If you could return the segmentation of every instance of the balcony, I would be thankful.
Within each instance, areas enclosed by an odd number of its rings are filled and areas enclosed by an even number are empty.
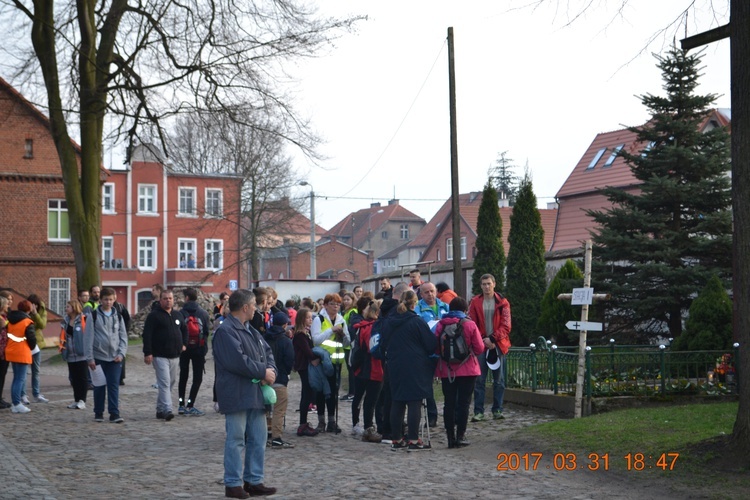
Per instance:
[[[102,262],[101,280],[103,284],[108,286],[125,285],[135,285],[137,282],[138,269],[124,267],[124,263],[122,259],[113,259],[109,262]]]

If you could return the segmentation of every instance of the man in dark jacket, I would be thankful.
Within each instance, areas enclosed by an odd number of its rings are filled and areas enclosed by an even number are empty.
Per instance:
[[[172,391],[177,380],[177,372],[180,354],[185,350],[188,342],[188,337],[182,313],[174,309],[174,298],[172,290],[163,290],[160,295],[159,305],[152,310],[147,317],[144,325],[143,340],[144,362],[149,365],[153,364],[156,375],[158,390],[158,395],[156,409],[156,418],[171,421],[174,417],[172,410]]]
[[[203,378],[205,359],[208,348],[207,344],[209,335],[209,315],[197,302],[197,291],[193,288],[188,288],[183,291],[186,301],[181,311],[184,317],[184,322],[188,331],[188,341],[186,349],[180,354],[179,367],[179,378],[178,391],[179,401],[178,414],[201,416],[205,413],[194,407],[194,403]],[[187,403],[184,401],[191,362],[193,369],[193,378]],[[191,335],[191,331],[195,332],[195,335]]]
[[[294,445],[282,439],[283,424],[288,404],[287,386],[294,363],[294,350],[292,342],[287,333],[287,328],[290,321],[288,316],[283,312],[276,312],[273,316],[272,325],[263,337],[271,348],[278,373],[277,379],[273,385],[277,395],[277,400],[274,406],[271,427],[271,447],[275,449],[288,448],[293,448]]]
[[[241,289],[232,293],[228,302],[230,313],[215,332],[212,346],[216,370],[216,392],[220,410],[226,417],[226,439],[224,451],[224,474],[225,496],[232,498],[246,498],[250,496],[269,495],[275,494],[277,489],[263,486],[266,437],[265,405],[261,384],[273,385],[277,377],[277,371],[271,349],[255,328],[245,326],[255,315],[255,296],[248,290]]]

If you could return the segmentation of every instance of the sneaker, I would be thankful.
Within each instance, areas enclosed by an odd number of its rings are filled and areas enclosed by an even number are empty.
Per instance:
[[[382,436],[381,443],[384,444],[389,444],[389,445],[393,442],[392,435],[387,433],[383,433]]]
[[[68,405],[67,406],[68,409],[79,409],[78,404],[78,402],[74,402]]]
[[[104,421],[103,414],[95,414],[95,422],[102,422]]]
[[[352,435],[358,436],[362,436],[363,435],[365,431],[362,425],[358,424],[352,427]]]
[[[151,385],[151,388],[156,389],[158,389],[158,385],[154,383],[154,384]]]
[[[271,442],[271,448],[274,449],[290,448],[294,448],[294,444],[284,441],[280,438],[274,438]]]
[[[75,404],[77,405],[77,409],[85,409],[86,407],[86,405],[84,401],[79,401]]]
[[[300,437],[306,436],[311,437],[318,435],[318,431],[310,426],[308,422],[299,426],[297,430],[297,435]]]
[[[185,409],[184,413],[185,415],[196,416],[202,416],[206,413],[194,407],[189,407]]]
[[[374,427],[369,427],[362,436],[362,441],[367,442],[380,443],[382,440],[382,435],[378,433]]]
[[[39,396],[34,397],[35,402],[38,403],[47,403],[50,401],[41,394],[37,395]]]
[[[218,413],[219,411],[219,404],[217,400],[213,405],[214,409],[214,411]]]
[[[484,414],[482,413],[475,413],[472,418],[471,421],[472,422],[480,422],[485,420]]]
[[[348,394],[346,394],[340,397],[340,401],[351,401],[354,399],[354,395]]]
[[[116,424],[123,423],[124,421],[124,419],[118,415],[110,415],[110,423],[118,423]]]
[[[341,433],[341,430],[335,421],[329,421],[327,426],[326,427],[326,432],[328,433],[332,433],[337,434]]]
[[[16,405],[12,405],[11,408],[12,413],[19,413],[17,414],[27,413],[31,411],[29,408],[20,403]]]
[[[26,405],[30,404],[30,402],[27,396],[25,394],[23,397],[22,395],[21,403]]]
[[[404,438],[399,441],[392,441],[391,446],[391,450],[394,451],[406,450],[409,446]]]
[[[465,436],[460,436],[456,439],[454,448],[459,448],[469,446],[471,443],[467,440]]]
[[[183,406],[179,406],[178,409],[178,414],[183,415],[186,413],[186,408]]]
[[[409,442],[407,451],[411,452],[415,451],[419,451],[428,450],[432,447],[428,444],[424,444],[420,438],[417,442]]]
[[[500,410],[495,410],[497,411],[493,411],[493,419],[496,420],[500,420],[505,418],[502,411]]]

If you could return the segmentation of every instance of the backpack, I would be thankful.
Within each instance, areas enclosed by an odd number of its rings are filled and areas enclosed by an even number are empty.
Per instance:
[[[197,347],[205,347],[205,339],[202,334],[203,332],[203,324],[201,319],[194,315],[188,315],[185,321],[188,334],[188,346]]]
[[[355,330],[357,331],[352,332],[352,336],[351,349],[349,358],[350,366],[351,370],[354,371],[359,369],[364,365],[365,359],[366,350],[361,347],[360,343],[360,339],[359,335],[360,329]]]
[[[443,361],[450,365],[463,364],[466,360],[470,358],[471,354],[465,338],[463,326],[465,319],[460,319],[459,322],[446,325],[443,329],[440,336],[440,356]]]

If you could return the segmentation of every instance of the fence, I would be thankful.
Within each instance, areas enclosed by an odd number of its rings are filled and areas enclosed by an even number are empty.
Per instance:
[[[719,394],[736,392],[739,344],[735,344],[732,351],[671,351],[668,345],[651,346],[637,345],[617,345],[611,340],[610,345],[586,347],[584,388],[586,396],[694,394],[702,393]],[[549,390],[555,393],[575,393],[578,359],[577,348],[558,348],[541,336],[536,343],[524,348],[511,348],[506,359],[506,387],[535,390]]]

